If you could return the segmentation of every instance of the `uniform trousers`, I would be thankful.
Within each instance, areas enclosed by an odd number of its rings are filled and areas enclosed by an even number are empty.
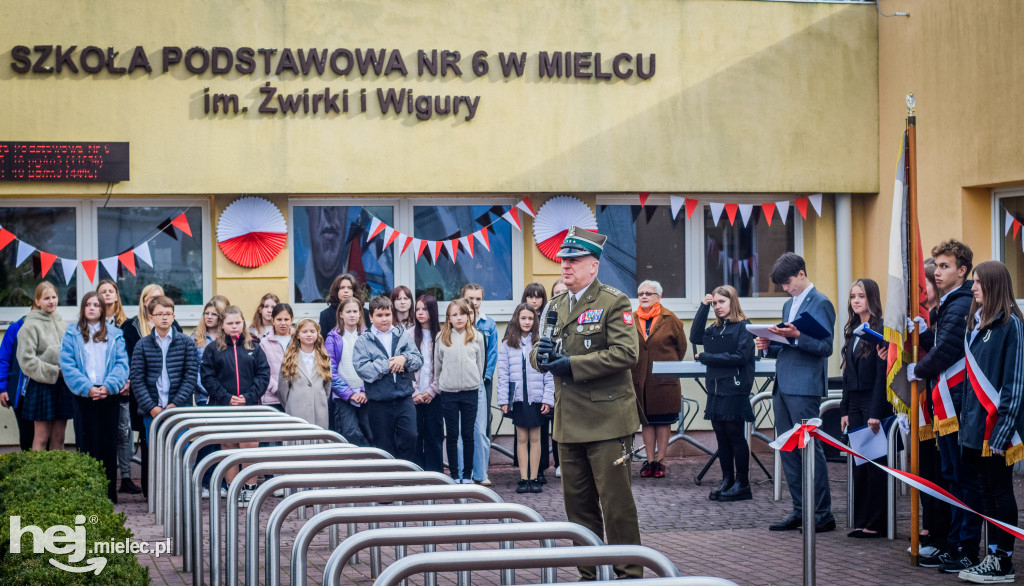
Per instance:
[[[79,426],[76,430],[76,443],[79,451],[87,454],[99,461],[103,466],[108,481],[107,496],[113,503],[117,504],[117,482],[118,474],[117,451],[117,436],[120,411],[120,399],[117,395],[98,400],[78,396],[74,396],[75,419]]]
[[[588,528],[610,545],[641,545],[637,511],[631,487],[631,471],[628,465],[617,466],[612,463],[623,456],[623,450],[632,450],[633,436],[626,437],[582,443],[559,442],[558,447],[562,473],[562,487],[566,513],[568,520]],[[617,565],[613,568],[618,578],[640,578],[644,575],[642,565]],[[583,580],[596,580],[596,572],[594,566],[580,566],[579,570]]]

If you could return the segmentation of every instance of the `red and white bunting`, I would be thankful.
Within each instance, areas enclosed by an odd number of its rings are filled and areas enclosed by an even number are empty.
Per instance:
[[[435,264],[440,257],[441,251],[443,247],[443,241],[431,241],[431,245],[433,256],[433,260]]]
[[[640,192],[639,195],[640,204],[642,208],[645,207],[647,201],[651,193],[647,192]]]
[[[449,258],[454,262],[456,258],[457,254],[457,240],[446,240],[442,242],[444,248],[448,253]]]
[[[130,249],[129,251],[122,253],[117,256],[118,259],[133,276],[136,275],[135,258],[134,254]]]
[[[15,267],[17,267],[24,263],[25,260],[31,256],[36,249],[35,247],[19,240],[16,253],[16,258]]]
[[[154,267],[153,263],[148,242],[145,242],[133,249],[133,251],[137,258],[149,266]]]
[[[395,241],[397,239],[402,235],[398,230],[392,229],[390,235],[385,234],[385,247],[391,246]]]
[[[687,198],[675,195],[670,195],[671,216],[673,219],[677,218],[680,211],[684,206]]]
[[[4,248],[14,240],[16,239],[16,236],[11,232],[5,229],[0,228],[0,251]]]
[[[412,237],[407,235],[403,235],[404,241],[401,246],[400,255],[403,255],[415,239]]]
[[[45,277],[54,263],[57,259],[57,255],[53,254],[41,251],[40,250],[41,271],[42,277]]]
[[[685,202],[687,217],[687,219],[691,219],[695,211],[699,205],[699,201],[695,199],[686,198]]]
[[[524,196],[522,200],[518,204],[517,202],[516,208],[523,210],[527,214],[533,218],[536,218],[536,213],[528,196]]]
[[[821,216],[821,210],[822,200],[823,194],[819,193],[817,194],[809,195],[808,199],[815,211],[819,218]]]
[[[464,236],[459,238],[459,242],[472,258],[474,257],[474,249],[473,247],[474,243],[474,239],[470,236]]]
[[[1008,234],[1012,224],[1017,221],[1009,211],[1004,210],[1005,214],[1004,221],[1004,236]],[[2,249],[1,245],[0,249]]]
[[[373,240],[386,226],[382,221],[375,217],[371,219],[371,224],[367,233],[366,243],[367,243]]]
[[[484,246],[486,250],[490,251],[489,236],[486,227],[474,232],[473,236]]]
[[[426,242],[420,239],[414,238],[413,237],[412,242],[413,249],[415,253],[415,258],[417,262],[423,253]]]
[[[82,260],[81,264],[86,273],[86,275],[90,283],[95,282],[97,270],[98,260]]]
[[[761,205],[763,214],[766,220],[768,225],[771,226],[772,218],[775,212],[776,208],[776,204],[773,202],[767,202],[762,204]]]
[[[747,226],[753,210],[753,204],[738,204],[739,210],[742,220],[744,228]]]
[[[738,204],[732,203],[727,203],[724,207],[729,220],[730,225],[734,225],[736,216],[738,209]]]
[[[99,262],[103,267],[111,278],[116,281],[117,277],[118,256],[113,256],[103,259],[99,259]]]
[[[716,227],[718,225],[723,211],[725,207],[725,204],[714,202],[709,202],[708,205],[712,214],[713,223]]]
[[[802,197],[794,200],[794,204],[803,219],[806,220],[807,216],[808,197]]]
[[[61,266],[62,270],[65,280],[65,284],[70,286],[70,281],[74,275],[77,265],[77,261],[73,259],[61,259]]]
[[[522,227],[518,215],[518,209],[513,207],[503,214],[501,217],[507,221],[513,226],[517,229],[521,231]]]
[[[787,219],[788,215],[788,211],[790,207],[790,201],[780,201],[775,203],[775,207],[782,222],[785,226]]]

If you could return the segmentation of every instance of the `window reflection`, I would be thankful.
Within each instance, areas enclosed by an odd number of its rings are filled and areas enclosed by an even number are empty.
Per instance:
[[[0,207],[0,225],[19,238],[43,251],[68,259],[77,259],[76,236],[76,209],[68,207]],[[19,266],[15,266],[18,244],[13,241],[0,251],[0,307],[27,307],[32,303],[36,286],[42,280],[39,253],[35,253]],[[77,306],[77,276],[73,276],[69,286],[65,284],[61,263],[57,259],[45,278],[56,286],[61,305]]]
[[[685,297],[685,215],[681,213],[674,221],[669,206],[598,205],[597,219],[599,232],[608,236],[601,258],[598,277],[602,283],[612,286],[632,297],[636,296],[638,284],[645,280],[656,280],[662,285],[665,297]]]
[[[777,297],[786,296],[785,292],[770,281],[770,272],[775,260],[785,252],[795,250],[795,211],[791,206],[786,224],[776,215],[769,227],[759,207],[755,206],[748,223],[744,228],[741,217],[737,214],[735,223],[731,226],[724,212],[716,227],[709,208],[704,206],[705,293],[711,292],[715,287],[725,284],[735,287],[742,297]]]
[[[469,236],[479,229],[489,225],[488,231],[490,251],[486,250],[480,242],[475,242],[475,255],[472,259],[466,250],[459,249],[454,263],[444,248],[436,263],[430,263],[429,254],[426,250],[416,263],[415,272],[415,295],[431,294],[441,301],[457,298],[463,285],[470,283],[480,284],[484,289],[484,300],[509,300],[513,299],[512,282],[512,227],[505,221],[499,219],[506,209],[502,206],[414,206],[414,233],[417,238],[429,240],[444,240]]]

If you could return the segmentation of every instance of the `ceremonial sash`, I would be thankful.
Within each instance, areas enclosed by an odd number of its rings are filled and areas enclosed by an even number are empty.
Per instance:
[[[987,378],[979,366],[969,347],[969,344],[965,344],[966,356],[966,370],[976,397],[987,413],[982,451],[982,456],[991,456],[992,452],[989,443],[994,426],[998,417],[998,410],[1000,401],[999,392]],[[1010,443],[1010,447],[1005,451],[1007,466],[1024,459],[1024,447],[1019,433],[1015,431]]]
[[[931,417],[928,409],[926,400],[927,396],[927,389],[920,391],[919,400],[919,418],[918,433],[920,441],[932,440],[935,436],[935,431]]]
[[[935,416],[934,426],[937,433],[941,435],[957,432],[959,428],[955,406],[950,394],[950,387],[958,385],[964,380],[965,372],[965,359],[961,359],[941,374],[937,384],[933,389],[932,394]]]

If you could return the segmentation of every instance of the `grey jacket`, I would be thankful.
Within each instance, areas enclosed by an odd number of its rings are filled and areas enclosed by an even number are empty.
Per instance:
[[[445,345],[439,333],[434,344],[434,373],[440,392],[454,392],[479,389],[483,381],[487,358],[484,335],[479,331],[474,329],[473,341],[465,343],[465,333],[469,331],[468,327],[462,335],[453,330],[451,336],[452,346]]]
[[[406,362],[403,372],[394,374],[390,373],[388,353],[370,328],[358,337],[353,349],[353,365],[360,378],[366,383],[365,390],[368,400],[391,400],[412,396],[416,379],[416,373],[422,366],[423,360],[411,334],[408,330],[396,326],[392,328],[392,341],[391,356],[405,356]]]
[[[18,345],[16,354],[19,365],[25,376],[37,382],[48,384],[56,383],[60,374],[59,358],[63,337],[66,327],[64,320],[55,312],[51,314],[39,309],[34,309],[26,316],[22,326],[18,333]]]
[[[772,342],[769,349],[769,357],[777,358],[775,388],[783,394],[811,396],[826,396],[828,386],[828,359],[833,351],[833,337],[836,315],[833,305],[826,296],[815,288],[810,291],[800,307],[800,315],[807,313],[814,317],[830,334],[822,339],[816,339],[806,335],[790,341],[788,345]],[[784,305],[783,313],[784,321],[788,321],[789,312],[793,302],[792,297]]]

